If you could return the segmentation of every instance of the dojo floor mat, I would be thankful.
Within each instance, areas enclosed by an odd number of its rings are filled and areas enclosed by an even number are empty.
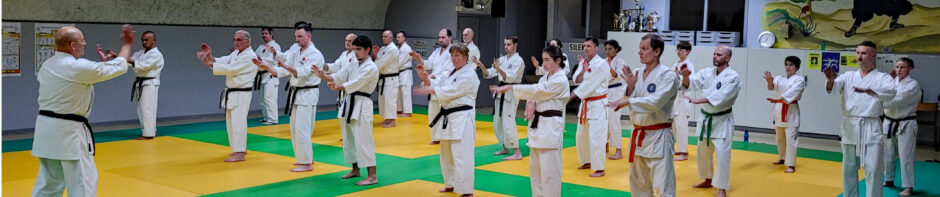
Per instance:
[[[140,134],[139,128],[96,133],[98,153],[95,159],[99,171],[98,196],[405,196],[457,196],[452,193],[437,193],[443,185],[440,169],[438,145],[429,145],[430,139],[425,108],[415,108],[414,117],[398,118],[396,128],[381,128],[378,124],[382,117],[375,116],[374,136],[376,147],[379,184],[368,186],[353,185],[362,178],[340,179],[350,168],[343,160],[338,120],[335,111],[318,112],[312,139],[315,164],[312,172],[293,173],[288,171],[294,162],[287,117],[280,117],[281,124],[264,126],[256,119],[249,119],[248,150],[247,161],[234,163],[222,162],[230,151],[224,122],[218,121],[158,127],[159,135],[155,140],[143,141],[130,140]],[[783,166],[769,164],[778,158],[775,145],[739,142],[733,142],[731,169],[731,187],[729,194],[735,196],[841,196],[841,153],[800,148],[797,161],[797,173],[785,175]],[[492,128],[492,115],[477,114],[475,147],[475,194],[481,196],[532,196],[528,175],[528,150],[526,146],[525,121],[517,121],[522,152],[525,157],[520,161],[504,161],[491,153],[500,149]],[[589,178],[590,170],[576,170],[578,165],[574,139],[575,125],[567,123],[562,153],[563,163],[562,196],[630,196],[627,159],[607,160],[606,177]],[[27,196],[31,194],[38,168],[38,159],[30,155],[32,139],[3,141],[2,196]],[[716,189],[695,189],[690,186],[702,180],[697,176],[695,138],[690,136],[690,160],[675,163],[678,196],[713,196]],[[916,175],[915,194],[921,196],[940,196],[940,179],[940,163],[915,162]],[[885,196],[895,196],[901,188],[885,188]],[[630,132],[626,129],[623,134],[624,145],[628,147]],[[900,172],[895,183],[900,186]],[[864,183],[860,191],[864,196]]]

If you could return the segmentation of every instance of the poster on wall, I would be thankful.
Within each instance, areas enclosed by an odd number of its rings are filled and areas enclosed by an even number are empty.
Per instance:
[[[774,33],[776,40],[773,48],[786,48],[824,50],[840,50],[854,47],[863,41],[872,41],[877,44],[880,50],[910,53],[940,53],[940,31],[940,23],[935,22],[940,16],[940,1],[934,0],[777,0],[764,5],[762,15],[763,30]]]
[[[6,22],[2,24],[2,76],[21,76],[20,54],[21,34],[21,24],[13,22]]]
[[[38,73],[43,62],[49,58],[54,55],[55,50],[54,33],[60,28],[66,26],[74,26],[74,24],[64,24],[42,23],[35,23],[36,30],[35,45],[36,50],[35,73],[39,74]]]
[[[820,65],[821,59],[821,53],[816,53],[812,52],[808,54],[808,68],[813,70],[818,69],[822,70],[821,69],[821,63]]]
[[[828,68],[830,68],[837,73],[839,73],[840,69],[840,60],[841,56],[840,53],[836,52],[823,52],[821,56],[821,71],[823,71]]]
[[[855,55],[847,54],[843,54],[842,56],[841,54],[840,66],[847,67],[852,67],[857,68],[858,66],[857,56]]]

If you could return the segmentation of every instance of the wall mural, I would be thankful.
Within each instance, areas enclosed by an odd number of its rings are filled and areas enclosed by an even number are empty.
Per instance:
[[[774,33],[776,39],[773,48],[821,49],[838,50],[848,48],[853,48],[862,41],[870,40],[878,44],[880,48],[887,48],[894,52],[917,53],[940,53],[940,5],[940,1],[936,0],[782,0],[765,4],[763,8],[763,29]]]

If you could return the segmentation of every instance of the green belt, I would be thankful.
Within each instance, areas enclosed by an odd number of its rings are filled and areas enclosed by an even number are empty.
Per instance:
[[[715,116],[725,115],[731,113],[733,109],[729,109],[727,110],[715,113],[709,113],[703,110],[701,110],[704,116],[703,123],[704,121],[704,125],[701,126],[699,140],[701,141],[705,141],[707,147],[710,143],[710,140],[705,140],[706,138],[709,139],[712,131],[712,117]]]

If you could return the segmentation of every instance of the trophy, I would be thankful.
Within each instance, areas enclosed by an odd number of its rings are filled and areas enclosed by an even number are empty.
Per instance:
[[[630,31],[628,26],[630,22],[631,19],[630,14],[631,14],[630,10],[622,10],[622,11],[619,16],[619,24],[620,30],[625,32]]]
[[[656,11],[653,11],[650,16],[650,30],[654,32],[658,32],[658,27],[657,25],[661,16],[660,17]]]
[[[613,29],[611,30],[617,31],[621,30],[620,21],[621,16],[617,13],[613,13],[614,19]]]

